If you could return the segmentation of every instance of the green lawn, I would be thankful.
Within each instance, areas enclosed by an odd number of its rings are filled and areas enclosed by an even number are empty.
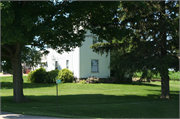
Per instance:
[[[69,83],[59,84],[58,87],[59,95],[58,99],[59,105],[59,111],[57,115],[57,105],[56,88],[56,84],[31,84],[26,81],[27,77],[24,77],[24,95],[32,100],[27,103],[20,103],[20,104],[12,102],[13,97],[12,80],[12,76],[8,77],[1,77],[1,110],[6,111],[30,115],[51,116],[57,117],[90,118],[167,118],[179,118],[179,81],[170,81],[170,92],[172,99],[169,100],[165,99],[159,99],[161,92],[160,82],[142,83],[133,82],[133,84],[83,84]]]

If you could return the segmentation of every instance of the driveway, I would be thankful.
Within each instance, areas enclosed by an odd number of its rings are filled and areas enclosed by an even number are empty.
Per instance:
[[[0,119],[64,119],[62,118],[49,117],[37,116],[32,116],[28,115],[16,114],[8,112],[1,111]]]

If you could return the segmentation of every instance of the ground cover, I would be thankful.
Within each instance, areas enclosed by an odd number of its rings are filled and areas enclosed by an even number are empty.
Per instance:
[[[12,75],[7,77],[0,77],[1,81],[1,110],[6,111],[30,115],[51,116],[55,117],[92,118],[167,118],[179,118],[179,82],[170,81],[170,93],[173,98],[169,100],[165,99],[158,99],[161,93],[161,89],[160,82],[150,82],[152,83],[145,82],[141,83],[137,82],[133,82],[133,84],[85,84],[69,83],[59,84],[58,87],[59,94],[58,101],[58,114],[57,110],[56,84],[35,84],[27,82],[27,76],[24,76],[24,94],[32,100],[27,103],[12,103],[13,95]]]

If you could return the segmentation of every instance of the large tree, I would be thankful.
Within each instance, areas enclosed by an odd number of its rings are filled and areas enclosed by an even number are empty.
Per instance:
[[[78,1],[74,2],[70,1],[58,1],[60,2],[54,1],[55,2],[48,1],[44,2],[34,1],[2,1],[1,8],[2,17],[1,18],[1,48],[2,48],[1,52],[1,56],[8,59],[12,64],[13,78],[13,102],[25,102],[29,100],[24,96],[23,91],[23,84],[21,60],[22,56],[22,49],[25,45],[29,45],[37,47],[41,50],[44,50],[44,53],[49,53],[46,50],[45,45],[47,45],[61,53],[65,51],[70,51],[74,48],[82,45],[82,41],[84,41],[84,35],[86,32],[85,30],[88,24],[88,20],[91,16],[91,12],[95,12],[97,8],[102,10],[103,13],[106,13],[106,11],[111,11],[113,7],[118,5],[117,2],[84,2]],[[93,16],[100,19],[104,16]]]
[[[41,58],[43,54],[35,48],[33,46],[32,48],[28,46],[24,46],[23,48],[22,46],[22,52],[21,57],[22,61],[21,62],[23,63],[24,67],[23,73],[25,69],[25,67],[31,68],[30,69],[37,66],[39,64],[41,64]],[[12,63],[10,59],[6,57],[2,57],[1,62],[1,66],[3,70],[3,71],[7,71],[8,73],[12,73]],[[2,49],[3,51],[1,52],[5,52],[7,50]]]
[[[102,53],[107,52],[111,49],[115,49],[117,50],[121,47],[127,46],[131,47],[129,52],[125,53],[119,57],[121,64],[123,68],[125,67],[132,70],[132,72],[139,71],[143,71],[144,75],[148,76],[148,70],[155,74],[160,73],[161,79],[161,98],[170,98],[169,87],[169,82],[168,69],[170,68],[178,70],[178,54],[177,50],[179,49],[179,1],[157,1],[127,2],[123,1],[120,5],[119,9],[115,10],[116,15],[112,18],[107,20],[108,22],[104,23],[91,21],[93,25],[92,29],[93,33],[97,34],[102,38],[108,38],[108,43],[101,43],[95,44],[90,47],[94,49],[95,53],[96,52]],[[116,22],[112,22],[116,20]]]
[[[24,72],[26,67],[27,67],[33,70],[34,70],[34,67],[37,67],[39,63],[40,66],[41,64],[41,59],[43,55],[41,52],[42,51],[40,51],[34,47],[26,47],[28,46],[22,48],[22,62],[24,66]]]

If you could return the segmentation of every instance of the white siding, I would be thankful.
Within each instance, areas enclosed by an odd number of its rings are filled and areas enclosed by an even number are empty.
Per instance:
[[[61,54],[57,53],[58,52],[52,49],[48,49],[50,53],[48,54],[47,59],[48,68],[45,70],[50,71],[55,69],[55,61],[59,62],[58,63],[58,69],[60,70],[66,68],[66,60],[69,60],[69,68],[72,72],[73,68],[72,57],[73,52],[68,52],[70,53],[65,52]]]
[[[86,78],[90,76],[95,76],[99,78],[108,78],[106,77],[110,76],[110,69],[108,68],[110,63],[109,64],[110,59],[110,55],[109,54],[106,58],[106,54],[101,55],[91,51],[93,50],[88,47],[91,46],[93,42],[93,38],[92,36],[90,37],[86,37],[85,43],[84,41],[83,44],[80,49],[80,78]],[[91,70],[91,60],[93,59],[97,59],[99,62],[99,72],[97,73],[92,73]],[[87,32],[87,35],[91,35],[90,32]]]
[[[79,52],[80,48],[76,47],[73,52],[72,55],[72,70],[73,68],[72,72],[74,73],[74,77],[75,76],[78,78],[80,78],[80,71],[79,60],[80,59],[79,56],[80,58],[79,54],[80,56]]]
[[[69,60],[69,68],[74,74],[77,78],[86,78],[90,76],[95,76],[99,78],[108,78],[106,77],[110,76],[110,71],[109,67],[110,63],[110,56],[109,54],[107,58],[105,53],[101,57],[101,55],[91,51],[93,50],[88,47],[91,46],[93,42],[93,38],[91,33],[88,30],[87,33],[88,37],[86,37],[84,42],[81,44],[83,44],[80,48],[78,47],[75,48],[74,51],[72,51],[68,53],[65,52],[61,54],[57,53],[56,51],[52,49],[48,49],[50,53],[47,56],[47,71],[50,71],[55,69],[55,61],[58,61],[58,69],[60,70],[66,68],[66,60]],[[97,59],[99,63],[99,72],[97,73],[92,73],[91,70],[91,60],[93,59]]]

